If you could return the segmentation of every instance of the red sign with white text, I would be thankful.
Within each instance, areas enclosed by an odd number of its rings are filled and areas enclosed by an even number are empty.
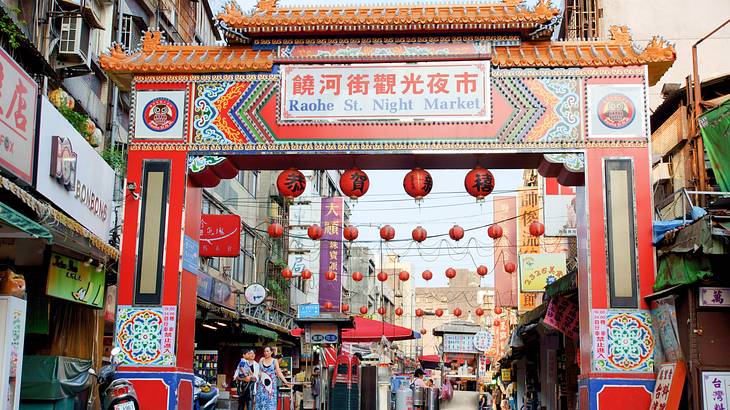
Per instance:
[[[236,215],[202,214],[201,219],[200,248],[199,256],[210,257],[236,257],[240,255],[240,237],[241,221],[240,216]]]

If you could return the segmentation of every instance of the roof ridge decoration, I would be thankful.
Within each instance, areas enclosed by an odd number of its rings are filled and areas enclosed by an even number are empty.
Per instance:
[[[480,3],[475,1],[463,0],[436,5],[403,4],[362,6],[316,6],[278,7],[278,0],[259,0],[256,7],[246,13],[234,2],[227,3],[223,11],[216,16],[226,28],[248,35],[274,35],[286,33],[300,35],[339,32],[385,32],[452,31],[456,30],[506,32],[529,31],[549,22],[560,14],[560,9],[552,6],[551,0],[539,0],[532,8],[523,6],[524,0],[503,0],[490,3]]]
[[[137,49],[130,52],[125,51],[122,45],[114,42],[107,53],[100,55],[99,60],[102,68],[118,83],[127,90],[131,84],[131,78],[133,74],[162,74],[228,72],[234,73],[249,72],[271,72],[274,60],[274,51],[262,50],[254,50],[248,46],[206,45],[195,45],[163,42],[161,31],[148,31],[143,34],[140,45]]]

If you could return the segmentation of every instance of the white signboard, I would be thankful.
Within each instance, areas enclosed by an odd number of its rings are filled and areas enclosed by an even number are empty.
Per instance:
[[[490,68],[488,61],[472,61],[468,62],[453,62],[335,65],[288,65],[282,67],[281,85],[280,120],[285,121],[318,121],[322,122],[364,120],[423,121],[491,121]]]
[[[258,283],[254,283],[246,287],[244,294],[246,301],[250,304],[254,305],[258,305],[262,303],[265,299],[267,295],[267,292],[265,287]]]
[[[61,209],[101,239],[107,242],[111,230],[114,171],[64,117],[52,105],[44,96],[41,105],[41,114],[36,189],[56,206]]]
[[[0,166],[31,185],[34,165],[33,161],[35,141],[35,135],[37,91],[37,85],[28,74],[13,61],[4,50],[0,47]]]
[[[493,337],[491,332],[485,330],[481,330],[475,334],[473,339],[474,347],[479,351],[484,352],[488,350],[491,346],[493,342]]]
[[[730,307],[730,288],[726,287],[700,287],[700,307]]]
[[[305,343],[320,344],[330,343],[330,344],[339,342],[338,329],[337,325],[332,323],[313,323],[305,327]]]
[[[474,342],[474,334],[444,334],[443,339],[443,351],[447,353],[477,353]]]
[[[704,405],[703,410],[715,410],[723,408],[727,410],[730,391],[730,372],[702,372],[703,400]]]
[[[158,90],[156,91],[136,91],[135,100],[134,127],[134,138],[138,139],[159,140],[180,140],[184,138],[186,112],[185,108],[186,94],[185,90]]]

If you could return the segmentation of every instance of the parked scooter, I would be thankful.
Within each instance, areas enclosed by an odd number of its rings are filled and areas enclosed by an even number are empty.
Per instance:
[[[216,409],[219,395],[218,389],[199,376],[195,375],[194,378],[194,390],[193,405],[195,410]]]
[[[117,346],[111,350],[111,364],[103,366],[97,374],[93,369],[89,369],[90,374],[96,376],[96,378],[102,410],[139,410],[139,405],[136,393],[131,382],[124,379],[114,379],[114,376],[121,360],[120,356],[121,350]],[[91,409],[93,398],[90,398],[90,406],[87,408]]]

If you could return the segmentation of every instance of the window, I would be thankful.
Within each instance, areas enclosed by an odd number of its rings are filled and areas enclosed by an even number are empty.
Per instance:
[[[598,7],[597,0],[566,0],[565,7],[565,14],[563,26],[564,31],[563,36],[566,39],[585,39],[599,37],[601,36],[600,30],[600,20],[602,16],[602,10]]]
[[[255,272],[254,255],[255,237],[252,233],[245,229],[241,233],[241,251],[239,257],[235,258],[233,262],[232,275],[233,279],[241,283],[249,284],[255,282]]]
[[[132,50],[139,46],[142,31],[145,29],[144,24],[140,22],[141,19],[125,13],[122,18],[121,33],[121,42],[126,50]]]
[[[212,24],[211,20],[205,8],[204,1],[196,1],[196,16],[195,39],[197,43],[206,45],[214,43],[215,39],[213,31],[215,29]]]
[[[321,179],[322,171],[320,170],[315,170],[312,179],[312,183],[313,193],[318,196],[321,195]]]
[[[240,171],[237,178],[239,182],[243,187],[252,197],[256,197],[257,185],[259,171]]]

